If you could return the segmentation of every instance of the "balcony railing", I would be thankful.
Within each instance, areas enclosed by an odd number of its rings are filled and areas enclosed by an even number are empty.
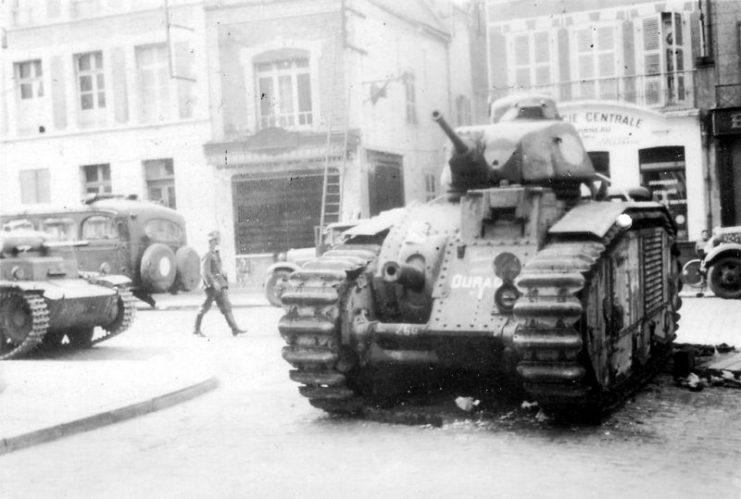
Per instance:
[[[696,99],[694,85],[694,71],[606,78],[589,79],[556,83],[547,85],[537,85],[526,87],[511,87],[494,93],[494,99],[515,93],[532,91],[549,95],[562,102],[577,100],[602,100],[626,102],[647,107],[656,108],[687,109],[696,107]]]
[[[716,85],[715,90],[715,96],[716,106],[720,108],[735,107],[741,107],[741,84],[738,83],[734,84],[728,84]]]

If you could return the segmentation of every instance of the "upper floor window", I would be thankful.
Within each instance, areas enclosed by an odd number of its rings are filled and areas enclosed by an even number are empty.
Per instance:
[[[172,111],[170,91],[169,64],[167,44],[141,46],[135,48],[138,77],[139,91],[139,121],[146,123],[166,120],[171,118]]]
[[[260,128],[276,126],[283,127],[310,127],[313,122],[313,113],[311,80],[309,60],[304,51],[291,51],[291,53],[268,53],[258,58],[254,64],[257,92]]]
[[[413,74],[408,72],[404,76],[404,82],[406,105],[406,122],[409,124],[417,124],[416,105],[416,100],[415,79]]]
[[[643,19],[642,25],[643,35],[643,67],[645,76],[644,87],[645,99],[647,104],[662,104],[683,101],[689,98],[688,87],[691,75],[685,71],[685,59],[689,53],[684,34],[684,26],[682,15],[677,13],[664,12],[654,17]]]
[[[514,74],[512,79],[516,87],[529,89],[538,86],[542,86],[550,84],[552,80],[552,64],[550,34],[545,31],[517,34],[511,39],[513,68]]]
[[[92,52],[88,53],[75,55],[76,68],[78,83],[78,90],[80,109],[83,111],[98,109],[106,107],[105,79],[103,69],[103,57],[102,52]]]
[[[471,100],[467,97],[463,95],[457,96],[455,101],[456,115],[456,126],[462,126],[471,125],[472,123]]]
[[[81,167],[82,179],[82,187],[83,195],[103,193],[111,193],[112,191],[110,169],[110,164],[96,164],[94,165],[86,165]]]
[[[24,204],[49,203],[51,198],[50,175],[49,169],[29,169],[20,171],[21,201]]]
[[[585,99],[599,99],[616,100],[618,96],[618,63],[616,26],[611,24],[606,25],[593,25],[581,28],[576,28],[572,33],[572,52],[576,56],[573,67],[576,84],[574,97]]]
[[[44,96],[43,95],[42,65],[40,60],[33,60],[24,62],[16,63],[16,76],[20,99],[24,100],[36,99]]]
[[[144,171],[147,188],[147,195],[149,200],[157,202],[174,209],[176,208],[175,185],[173,160],[170,158],[165,159],[147,160],[143,161]]]

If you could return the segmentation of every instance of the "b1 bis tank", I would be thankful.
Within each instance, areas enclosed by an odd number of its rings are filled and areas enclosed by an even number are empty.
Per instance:
[[[121,333],[131,325],[135,311],[134,299],[129,288],[131,281],[125,276],[80,272],[72,243],[51,240],[48,234],[31,230],[0,231],[0,360],[17,358],[39,346],[54,348],[67,344],[73,347],[87,347]],[[94,332],[99,325],[101,333],[95,337]]]
[[[493,123],[451,130],[439,113],[432,114],[453,143],[447,199],[405,207],[401,216],[387,223],[374,222],[354,228],[344,242],[292,274],[282,300],[285,311],[278,328],[286,342],[282,355],[293,367],[289,375],[312,405],[330,412],[349,413],[363,410],[396,388],[395,373],[423,381],[433,372],[467,373],[473,380],[512,380],[549,412],[563,414],[603,412],[648,378],[669,354],[679,319],[679,278],[674,225],[664,205],[644,199],[611,199],[606,188],[607,179],[597,175],[574,127],[560,120],[553,99],[529,96],[493,104]]]

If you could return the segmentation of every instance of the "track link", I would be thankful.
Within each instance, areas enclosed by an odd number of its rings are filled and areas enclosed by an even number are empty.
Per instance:
[[[614,405],[621,396],[636,388],[654,373],[653,365],[648,365],[632,374],[629,380],[618,388],[611,386],[603,390],[595,380],[590,358],[586,350],[588,339],[583,335],[590,325],[579,322],[589,320],[584,308],[584,293],[611,245],[618,240],[620,231],[614,226],[601,242],[586,241],[553,242],[545,246],[523,269],[518,285],[527,291],[514,306],[514,314],[520,325],[514,338],[514,344],[521,358],[516,370],[524,382],[524,387],[543,407],[560,413],[577,408],[600,412]],[[675,312],[681,304],[677,295],[678,287],[669,284],[669,301],[660,305],[673,316],[673,335],[679,315]],[[660,346],[655,345],[651,355],[654,364],[663,359]]]
[[[330,250],[320,257],[305,264],[303,268],[290,275],[288,286],[281,299],[286,313],[279,322],[279,330],[287,344],[282,351],[283,358],[295,368],[288,373],[291,379],[301,384],[298,391],[308,399],[312,405],[328,412],[350,414],[359,412],[363,406],[363,400],[353,383],[349,373],[354,362],[349,358],[353,355],[341,346],[341,316],[346,297],[360,275],[368,271],[375,262],[379,247],[370,245],[343,245]]]
[[[127,288],[118,287],[117,289],[117,303],[118,311],[116,319],[111,323],[102,327],[104,334],[93,339],[89,346],[102,342],[122,333],[128,329],[134,320],[136,309],[135,298],[131,291]]]
[[[17,358],[29,352],[42,342],[42,340],[48,329],[49,321],[49,312],[43,297],[37,294],[12,289],[0,291],[0,301],[3,305],[0,320],[0,328],[3,328],[0,332],[0,360],[5,360]],[[23,333],[17,330],[12,332],[8,329],[15,327],[13,309],[8,307],[20,307],[29,313],[21,326],[28,331],[20,342],[11,340],[12,336],[18,336]]]

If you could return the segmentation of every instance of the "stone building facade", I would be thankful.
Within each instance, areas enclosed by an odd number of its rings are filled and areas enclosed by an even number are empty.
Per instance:
[[[717,207],[720,192],[716,175],[707,118],[715,104],[711,90],[716,82],[708,47],[730,42],[707,28],[717,21],[719,6],[728,11],[734,2],[700,1],[653,1],[615,0],[608,5],[580,0],[566,0],[559,3],[487,0],[489,82],[494,97],[531,89],[557,98],[562,116],[579,128],[595,166],[621,186],[644,185],[652,191],[655,198],[668,206],[678,226],[680,239],[691,240],[698,238],[702,229],[721,224]],[[714,9],[714,13],[711,21],[708,11]],[[737,37],[734,46],[738,60]]]

